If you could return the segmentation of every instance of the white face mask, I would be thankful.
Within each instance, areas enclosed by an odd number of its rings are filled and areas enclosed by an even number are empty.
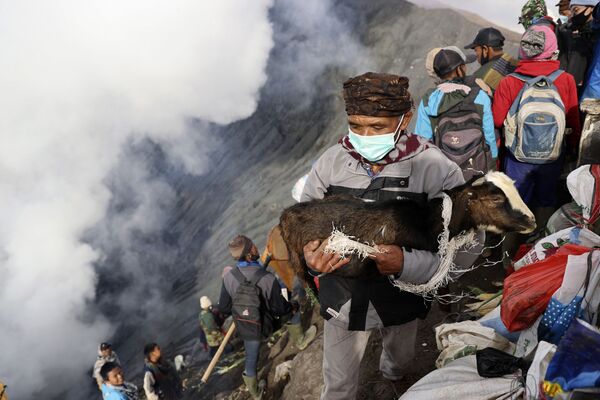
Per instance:
[[[348,134],[350,142],[356,151],[369,161],[374,162],[382,159],[391,151],[395,148],[397,139],[396,135],[400,132],[400,128],[404,120],[404,116],[403,114],[398,125],[394,132],[383,134],[368,136],[359,135],[355,133],[350,129]]]
[[[568,21],[568,17],[563,15],[560,15],[558,18],[558,19],[561,23],[562,24],[566,24]]]

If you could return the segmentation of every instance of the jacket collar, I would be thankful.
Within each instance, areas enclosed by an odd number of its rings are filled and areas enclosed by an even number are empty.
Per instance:
[[[529,76],[549,75],[551,74],[560,68],[560,62],[557,60],[548,60],[540,61],[524,60],[520,60],[517,69],[514,71],[517,73]]]

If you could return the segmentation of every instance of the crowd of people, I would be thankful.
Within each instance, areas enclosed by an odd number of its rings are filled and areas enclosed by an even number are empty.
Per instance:
[[[330,195],[347,194],[371,201],[405,198],[420,202],[436,197],[472,178],[493,170],[500,170],[513,179],[520,195],[536,217],[539,236],[560,204],[561,177],[576,166],[582,128],[580,102],[585,98],[599,98],[600,88],[600,12],[597,0],[561,0],[558,5],[561,18],[553,21],[543,0],[530,0],[525,4],[519,20],[525,29],[516,58],[504,51],[505,37],[496,27],[482,28],[470,43],[461,46],[471,54],[466,54],[457,45],[432,49],[427,55],[425,67],[435,84],[417,104],[415,133],[408,132],[416,105],[408,89],[409,79],[399,75],[370,72],[349,79],[342,85],[349,131],[317,159],[298,193],[298,201],[318,200]],[[414,358],[418,320],[427,316],[431,305],[421,297],[395,288],[394,280],[418,284],[427,282],[439,266],[439,256],[433,252],[390,245],[378,245],[379,253],[372,255],[373,269],[365,279],[348,278],[330,273],[350,262],[347,257],[323,251],[327,242],[313,241],[304,245],[304,260],[318,282],[320,313],[324,320],[323,344],[323,400],[354,399],[358,388],[359,367],[371,332],[380,331],[383,345],[379,367],[384,378],[393,382],[402,378]],[[316,338],[316,327],[303,328],[298,302],[303,290],[290,291],[260,259],[258,249],[247,236],[237,235],[227,246],[236,264],[225,269],[219,301],[215,307],[207,296],[200,297],[200,322],[202,342],[212,357],[222,344],[230,325],[225,318],[231,315],[246,354],[243,380],[253,399],[261,399],[266,385],[257,372],[261,343],[281,326],[286,326],[293,343],[302,351]],[[148,399],[181,399],[181,384],[173,367],[162,359],[159,345],[152,343],[145,346],[144,390]],[[125,381],[119,359],[108,343],[101,344],[93,375],[105,399],[137,399],[137,389]],[[469,268],[485,246],[485,233],[477,232],[478,246],[458,253],[454,262]],[[535,237],[515,234],[507,236],[503,243],[507,270],[519,245]],[[480,63],[479,68],[469,76],[468,63]],[[225,352],[233,350],[228,343]]]

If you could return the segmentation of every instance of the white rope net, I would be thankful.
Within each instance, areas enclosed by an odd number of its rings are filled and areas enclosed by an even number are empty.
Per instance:
[[[437,290],[452,281],[457,277],[473,268],[464,269],[454,263],[455,256],[459,250],[467,251],[478,245],[474,229],[464,232],[450,239],[449,226],[452,213],[452,200],[444,193],[442,211],[443,229],[438,238],[439,249],[438,253],[440,260],[438,269],[427,283],[421,284],[416,284],[400,281],[390,276],[390,281],[393,285],[401,290],[431,298],[437,298]],[[381,252],[373,245],[360,242],[357,238],[345,234],[341,230],[334,228],[324,252],[349,256],[354,255],[363,259],[369,256]]]

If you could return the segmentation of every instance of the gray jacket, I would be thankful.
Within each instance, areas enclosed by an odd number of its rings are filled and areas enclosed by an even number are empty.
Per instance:
[[[399,162],[387,165],[376,177],[371,178],[359,162],[347,153],[339,143],[327,150],[315,163],[309,174],[300,199],[304,201],[320,199],[329,194],[347,193],[357,195],[371,184],[374,178],[389,178],[394,181],[393,187],[382,188],[377,195],[385,192],[387,197],[408,198],[424,201],[441,196],[443,190],[450,189],[464,183],[462,172],[456,164],[449,160],[434,146]],[[387,312],[381,304],[390,302],[388,295],[385,301],[379,301],[379,307],[373,304],[373,299],[369,299],[368,306],[362,307],[365,321],[359,321],[364,317],[351,310],[353,292],[366,291],[363,287],[357,288],[355,283],[348,284],[333,275],[322,277],[320,297],[322,305],[322,315],[341,326],[354,330],[365,330],[381,326],[397,325],[425,315],[427,310],[419,310],[398,315],[383,316]],[[404,253],[404,267],[399,280],[414,283],[425,283],[432,277],[439,265],[438,255],[427,251],[413,249]],[[468,253],[464,252],[458,254],[456,261],[458,265],[469,266],[477,259],[476,249]],[[379,287],[371,288],[367,291],[390,290],[385,285],[399,292],[386,278],[378,283]],[[404,296],[400,301],[414,303],[416,308],[420,308],[417,303],[423,303],[423,298],[415,299],[402,292]],[[331,299],[326,292],[331,286],[335,286],[334,292],[338,299]],[[480,231],[479,242],[483,244],[484,234]],[[323,278],[332,281],[330,285]]]

